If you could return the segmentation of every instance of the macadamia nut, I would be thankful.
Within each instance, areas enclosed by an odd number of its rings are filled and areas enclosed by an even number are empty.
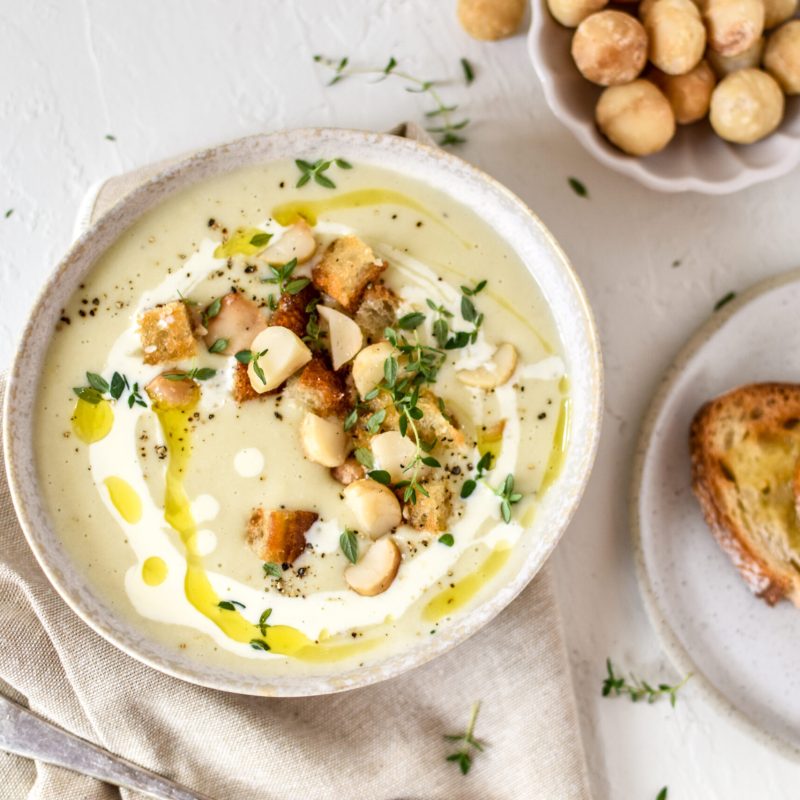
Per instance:
[[[782,121],[784,110],[784,96],[777,81],[765,72],[755,69],[745,69],[730,74],[719,83],[712,94],[710,109],[710,120],[713,128],[720,137],[734,143],[745,144],[756,142],[773,132]]]
[[[793,17],[797,11],[798,5],[798,0],[764,0],[765,14],[765,28],[770,29]]]
[[[608,87],[602,94],[596,107],[595,116],[599,128],[610,141],[626,153],[638,156],[653,154],[661,150],[670,142],[675,132],[675,118],[670,104],[662,92],[651,82],[641,79],[625,85]]]
[[[765,12],[763,0],[703,0],[702,15],[707,28],[709,47],[724,56],[735,56],[750,48],[763,33]]]
[[[572,42],[572,56],[579,70],[584,77],[597,84],[607,86],[629,83],[638,76],[646,63],[647,53],[647,36],[641,23],[632,16],[623,12],[604,10],[591,15],[582,21],[574,34]]]
[[[709,110],[711,95],[716,83],[716,76],[706,60],[702,60],[694,69],[683,75],[668,75],[659,71],[655,71],[649,77],[663,92],[670,104],[678,124],[689,124],[704,118]]]
[[[465,31],[475,39],[484,40],[498,40],[512,35],[518,28],[523,18],[526,6],[526,0],[459,0],[457,10],[459,20]]]
[[[578,26],[583,20],[591,14],[603,9],[607,4],[608,0],[548,0],[548,7],[553,17],[562,25],[573,28]]]
[[[750,48],[734,56],[724,56],[709,48],[706,57],[717,76],[720,79],[733,72],[743,69],[759,67],[766,42],[763,36],[757,39]]]
[[[786,23],[772,33],[768,40],[764,57],[764,67],[777,81],[785,93],[791,95],[800,94],[800,20],[793,20]]]
[[[662,71],[671,75],[682,75],[693,69],[702,59],[706,44],[706,30],[696,6],[689,0],[657,0],[648,10],[643,19],[645,29],[649,38],[649,57],[651,62]]]

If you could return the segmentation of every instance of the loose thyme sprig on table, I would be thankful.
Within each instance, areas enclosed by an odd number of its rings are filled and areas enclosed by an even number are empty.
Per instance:
[[[602,689],[602,697],[628,695],[634,703],[645,697],[648,703],[653,703],[662,697],[669,697],[670,705],[674,707],[677,701],[677,694],[692,676],[691,672],[679,683],[675,685],[660,683],[656,687],[630,673],[628,680],[623,676],[616,675],[610,658],[606,659],[607,675],[603,682]]]
[[[449,742],[460,744],[459,749],[446,757],[446,761],[457,763],[463,776],[468,773],[472,765],[474,751],[483,752],[484,744],[474,737],[474,731],[481,703],[476,701],[472,707],[469,722],[466,730],[463,734],[445,735],[444,739]]]
[[[443,146],[456,145],[466,141],[462,133],[471,120],[467,118],[457,118],[453,115],[459,107],[455,104],[446,105],[438,90],[439,82],[419,78],[409,73],[398,69],[398,62],[392,56],[384,67],[351,67],[348,57],[334,59],[315,54],[314,61],[332,70],[334,74],[327,86],[332,86],[349,77],[356,75],[377,75],[376,83],[391,77],[399,78],[407,83],[406,92],[426,94],[436,106],[432,109],[426,112],[426,118],[440,123],[426,129],[431,133],[439,136],[438,143]],[[469,84],[474,77],[473,68],[462,60],[461,65]]]

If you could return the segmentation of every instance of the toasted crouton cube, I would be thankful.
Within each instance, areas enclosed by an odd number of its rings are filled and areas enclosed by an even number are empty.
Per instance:
[[[312,275],[314,285],[334,299],[350,313],[355,312],[365,288],[370,282],[375,281],[386,268],[386,264],[378,260],[370,247],[357,237],[351,235],[336,239],[329,246],[319,263],[314,267]]]
[[[157,364],[165,362],[174,362],[193,357],[196,353],[196,343],[191,316],[184,301],[174,301],[143,312],[139,320],[141,344],[146,364]]]
[[[428,480],[421,484],[427,492],[428,497],[418,490],[416,497],[416,503],[408,503],[404,506],[403,515],[409,525],[418,530],[424,530],[432,532],[441,532],[447,529],[450,516],[452,512],[452,499],[451,492],[446,482],[442,480]]]
[[[464,433],[457,427],[455,419],[447,410],[439,397],[429,390],[424,390],[420,394],[417,406],[423,413],[423,418],[416,423],[421,436],[428,442],[435,438],[446,447],[462,448],[465,443]]]
[[[365,470],[363,466],[354,456],[349,456],[342,465],[335,467],[331,469],[331,476],[342,485],[346,486],[365,477]]]
[[[307,310],[309,303],[318,295],[313,286],[309,284],[296,294],[285,292],[280,295],[277,306],[269,321],[269,326],[281,326],[291,330],[298,338],[302,338],[308,333],[306,329],[310,314]]]
[[[154,406],[163,410],[183,408],[188,408],[194,405],[200,397],[200,387],[195,381],[187,377],[179,379],[166,377],[175,371],[168,371],[154,378],[145,388]]]
[[[355,321],[360,327],[369,341],[376,342],[383,340],[385,328],[393,326],[396,322],[397,317],[396,313],[400,298],[388,287],[382,281],[370,283],[365,289],[354,317]]]
[[[267,514],[261,506],[252,511],[245,536],[247,543],[261,560],[279,564],[292,563],[303,552],[306,543],[305,534],[319,516],[314,512],[299,510],[273,510]]]
[[[317,354],[304,368],[297,378],[291,384],[291,391],[294,398],[316,414],[323,417],[342,416],[346,414],[348,409],[348,397],[344,382],[340,376],[328,367],[324,359]]]
[[[207,320],[206,344],[210,348],[221,340],[227,343],[223,349],[214,351],[226,355],[234,355],[238,352],[249,348],[255,336],[267,326],[266,320],[257,304],[238,292],[231,292],[220,299],[218,313]]]
[[[260,394],[253,388],[249,377],[247,365],[237,361],[234,366],[234,375],[232,387],[232,394],[236,402],[240,404],[244,402],[267,396],[275,392],[271,392]]]

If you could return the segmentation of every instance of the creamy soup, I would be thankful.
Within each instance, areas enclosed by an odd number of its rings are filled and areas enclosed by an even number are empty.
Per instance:
[[[36,438],[38,466],[50,512],[72,558],[84,568],[87,584],[149,636],[210,664],[263,675],[316,673],[368,664],[427,639],[488,597],[516,570],[528,550],[537,504],[558,472],[568,439],[568,383],[555,326],[536,284],[507,243],[457,201],[401,175],[366,165],[336,164],[297,187],[302,171],[289,161],[251,168],[206,181],[172,197],[137,221],[99,261],[64,310],[47,358],[38,402]]]

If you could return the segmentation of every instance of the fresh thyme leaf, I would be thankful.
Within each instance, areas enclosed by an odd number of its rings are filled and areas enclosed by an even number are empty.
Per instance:
[[[239,351],[235,354],[235,359],[241,363],[246,365],[249,364],[253,357],[252,351],[248,349],[243,350]]]
[[[691,672],[679,683],[675,685],[661,683],[655,687],[631,674],[626,678],[615,673],[611,658],[606,659],[607,675],[603,682],[601,693],[603,697],[628,695],[633,703],[645,698],[651,705],[663,696],[668,697],[672,708],[676,705],[678,692],[688,681],[692,676]]]
[[[668,794],[668,787],[664,786],[659,792],[656,798],[656,800],[667,800]]]
[[[480,281],[472,288],[464,285],[460,287],[463,294],[469,296],[474,296],[478,294],[485,288],[488,280],[484,279]]]
[[[352,169],[353,165],[349,162],[341,158],[337,158],[333,161],[339,168],[347,170]]]
[[[207,380],[215,376],[217,371],[216,369],[212,368],[204,367],[206,368],[198,368],[194,369],[190,372],[190,376],[194,379],[202,381]]]
[[[327,170],[334,164],[341,169],[349,170],[353,168],[352,164],[344,159],[340,158],[325,160],[319,159],[313,163],[300,159],[296,159],[295,164],[301,172],[301,176],[296,183],[296,187],[300,188],[308,183],[312,179],[318,184],[326,188],[335,189],[336,185],[332,179],[326,174]],[[340,76],[337,75],[329,85],[331,85],[339,80]],[[346,59],[340,62],[340,68],[343,62],[346,65]]]
[[[464,75],[466,85],[471,85],[475,78],[473,68],[469,61],[465,58],[461,58],[461,64]]]
[[[279,564],[272,562],[265,562],[262,566],[264,572],[264,576],[275,579],[282,579],[282,569]]]
[[[355,532],[346,528],[340,536],[340,547],[345,556],[351,563],[356,564],[358,560],[358,540]]]
[[[358,409],[354,408],[347,416],[344,421],[343,425],[344,431],[349,431],[356,423],[358,419]]]
[[[477,318],[477,311],[474,305],[467,295],[463,295],[461,299],[461,313],[464,320],[468,322],[474,322]]]
[[[103,394],[109,391],[109,383],[103,378],[99,374],[87,371],[86,374],[87,380],[90,386],[96,390],[101,394]]]
[[[5,212],[5,218],[7,219],[13,215],[14,210],[12,207]]]
[[[309,278],[298,278],[286,284],[285,292],[291,295],[296,295],[311,283]]]
[[[445,346],[448,338],[449,328],[447,321],[442,318],[438,318],[433,325],[433,334],[438,346],[441,348]]]
[[[713,311],[717,311],[735,299],[736,295],[736,292],[731,291],[718,300],[714,307]]]
[[[254,235],[250,240],[250,245],[257,247],[261,247],[266,246],[272,237],[272,234],[265,232]]]
[[[568,183],[569,185],[578,197],[588,198],[589,194],[587,188],[581,181],[574,177],[568,177]]]
[[[487,451],[481,458],[476,466],[477,473],[479,478],[483,476],[483,473],[490,469],[493,456],[491,451]]]
[[[367,473],[367,476],[371,479],[383,485],[389,485],[391,482],[391,477],[388,471],[382,470],[372,470]]]
[[[464,499],[468,498],[474,491],[477,486],[476,480],[471,479],[467,479],[462,485],[460,493],[460,497]]]
[[[242,603],[238,601],[234,600],[226,600],[218,602],[218,608],[231,611],[235,611],[237,607],[244,609],[246,606]]]
[[[500,488],[494,490],[495,494],[500,498],[500,509],[502,518],[507,524],[511,522],[512,511],[511,507],[522,499],[522,494],[514,491],[514,478],[513,474],[508,474]]]
[[[103,399],[101,393],[91,387],[73,387],[73,392],[82,400],[93,405],[97,405]]]
[[[217,354],[223,352],[228,346],[230,340],[223,338],[217,338],[214,342],[209,348],[209,352]]]
[[[254,639],[250,641],[250,645],[253,649],[266,651],[270,651],[270,647],[265,640],[258,639]]]
[[[370,470],[374,468],[374,459],[372,453],[367,448],[357,448],[354,452],[354,456],[358,462],[367,469]]]
[[[418,312],[412,312],[401,317],[397,322],[397,326],[402,330],[415,330],[425,319],[425,314]]]
[[[333,76],[327,85],[332,86],[353,75],[373,75],[376,79],[372,83],[380,83],[391,77],[404,81],[406,92],[425,94],[435,106],[424,113],[426,117],[439,119],[442,124],[430,130],[438,135],[440,145],[455,145],[465,142],[465,138],[455,133],[470,124],[468,119],[455,120],[452,116],[457,109],[455,104],[446,105],[439,92],[439,85],[436,81],[422,79],[400,69],[396,59],[392,56],[385,66],[355,67],[348,69],[349,58],[333,59],[318,54],[313,56],[314,62],[322,65],[333,72]],[[462,59],[461,66],[468,84],[474,78],[474,72],[467,59]],[[301,179],[306,184],[311,176],[311,170],[305,170]]]
[[[443,737],[446,741],[460,745],[459,749],[446,757],[446,761],[456,763],[464,776],[468,773],[473,763],[473,751],[482,752],[484,748],[484,744],[474,736],[475,725],[480,708],[480,702],[475,702],[472,707],[469,722],[466,730],[463,734],[447,735]]]
[[[381,409],[371,415],[366,424],[367,431],[371,434],[377,433],[386,416],[386,409]]]
[[[455,541],[453,535],[449,533],[445,533],[438,538],[438,542],[448,547],[452,547]]]
[[[221,297],[217,297],[206,309],[202,315],[203,324],[206,325],[210,319],[212,319],[219,314],[221,307]]]
[[[119,400],[126,387],[126,383],[124,378],[120,373],[115,371],[113,374],[109,392],[111,397],[115,400]]]
[[[314,176],[314,180],[320,185],[326,188],[335,189],[336,185],[332,180],[321,172],[317,172]]]
[[[258,626],[262,635],[266,637],[268,628],[267,621],[270,616],[272,612],[272,608],[267,608],[261,615],[259,619]]]
[[[384,362],[384,367],[383,367],[385,383],[390,388],[394,387],[397,379],[398,363],[395,357],[389,357]]]

